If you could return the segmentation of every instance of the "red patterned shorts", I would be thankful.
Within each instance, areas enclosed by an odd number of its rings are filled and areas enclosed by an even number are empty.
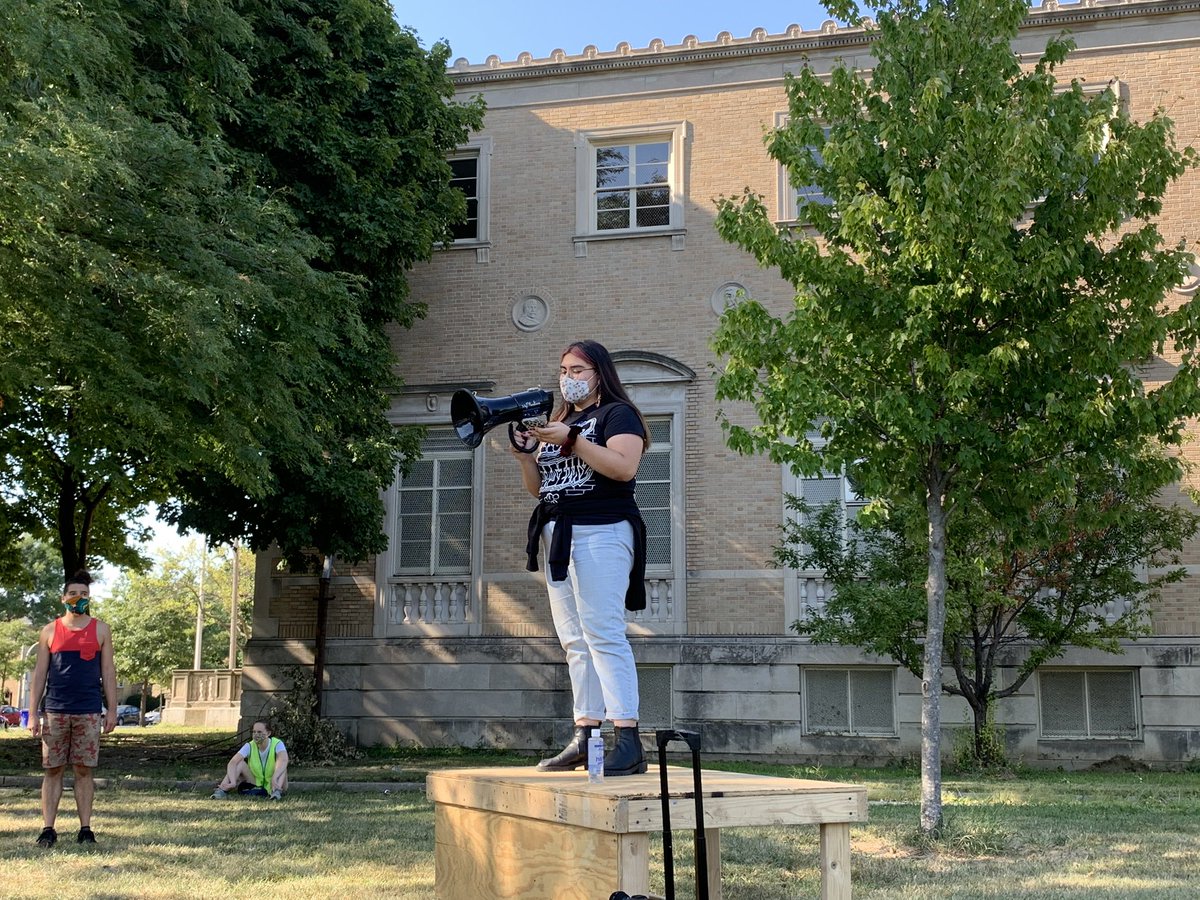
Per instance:
[[[43,768],[54,768],[68,764],[95,767],[98,762],[99,743],[102,714],[74,714],[45,712],[42,734]]]

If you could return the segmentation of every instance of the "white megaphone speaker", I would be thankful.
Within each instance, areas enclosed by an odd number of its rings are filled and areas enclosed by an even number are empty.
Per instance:
[[[451,417],[457,436],[470,448],[478,447],[486,433],[493,428],[505,422],[509,423],[509,439],[514,447],[523,452],[533,452],[536,447],[527,450],[516,439],[515,430],[526,431],[529,427],[545,425],[553,408],[553,397],[543,389],[531,389],[507,396],[496,398],[480,398],[470,391],[461,388],[453,394],[451,402]]]

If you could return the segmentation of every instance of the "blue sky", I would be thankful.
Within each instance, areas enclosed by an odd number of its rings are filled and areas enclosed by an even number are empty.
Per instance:
[[[451,61],[464,56],[472,63],[482,63],[493,53],[505,61],[512,60],[526,50],[536,58],[543,58],[559,47],[568,54],[578,54],[591,43],[601,51],[612,51],[621,40],[635,47],[645,47],[653,38],[661,38],[667,45],[678,44],[690,33],[703,41],[713,40],[722,30],[744,38],[759,26],[776,35],[795,23],[805,30],[816,30],[829,16],[817,0],[749,0],[739,3],[728,0],[694,0],[690,3],[660,0],[605,0],[601,3],[576,5],[562,0],[467,0],[435,2],[428,0],[391,0],[398,22],[414,29],[425,48],[443,37],[452,47]]]

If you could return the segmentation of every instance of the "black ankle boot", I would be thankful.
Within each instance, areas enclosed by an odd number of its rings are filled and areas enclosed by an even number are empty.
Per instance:
[[[637,726],[615,727],[616,740],[613,747],[606,755],[604,762],[604,776],[621,776],[646,773],[647,768]]]
[[[591,729],[598,726],[591,726],[575,725],[573,738],[559,754],[549,759],[540,760],[536,768],[540,771],[569,771],[586,765],[587,757],[587,741]]]

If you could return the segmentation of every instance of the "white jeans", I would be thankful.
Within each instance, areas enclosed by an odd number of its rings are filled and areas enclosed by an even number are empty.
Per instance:
[[[549,569],[549,547],[555,522],[550,521],[542,533],[544,566],[554,626],[566,656],[572,688],[574,720],[638,720],[639,706],[637,675],[633,655],[626,633],[624,602],[633,560],[633,528],[628,521],[602,525],[573,525],[568,577],[562,581],[552,581]]]

